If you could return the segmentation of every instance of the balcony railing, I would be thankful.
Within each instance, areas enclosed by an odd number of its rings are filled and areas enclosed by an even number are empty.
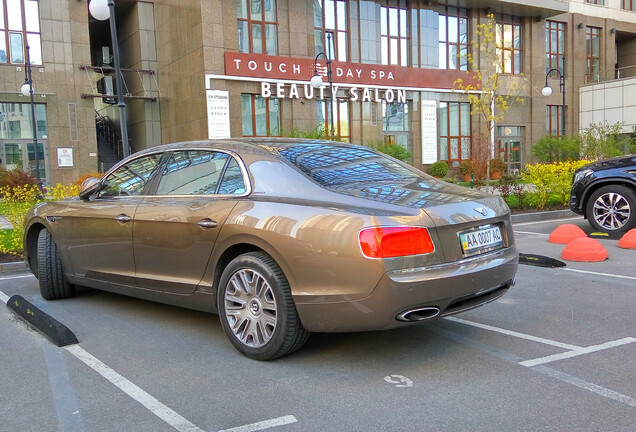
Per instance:
[[[585,84],[597,83],[621,79],[631,78],[636,77],[636,65],[618,68],[610,70],[593,73],[585,75]]]

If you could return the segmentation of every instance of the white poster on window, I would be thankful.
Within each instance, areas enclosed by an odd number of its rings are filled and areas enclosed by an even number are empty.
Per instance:
[[[221,90],[206,90],[208,125],[208,136],[210,139],[219,138],[230,138],[231,135],[230,128],[229,92]]]
[[[421,128],[422,150],[422,164],[430,164],[435,162],[438,160],[437,147],[437,102],[433,100],[422,100],[421,105]]]
[[[57,148],[57,155],[58,167],[73,167],[73,148]]]

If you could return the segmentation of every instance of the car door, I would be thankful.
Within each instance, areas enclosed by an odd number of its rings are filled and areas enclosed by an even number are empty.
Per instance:
[[[163,290],[167,292],[186,294],[194,291],[202,278],[221,228],[237,201],[237,197],[245,194],[247,190],[243,172],[237,160],[227,153],[204,150],[180,150],[172,153],[167,163],[162,168],[154,195],[146,197],[138,208],[134,220],[134,254],[138,287]]]
[[[63,218],[65,222],[68,242],[68,251],[71,263],[71,271],[77,276],[127,286],[136,286],[132,240],[133,220],[137,207],[142,200],[149,180],[154,170],[158,167],[162,155],[158,153],[137,158],[121,166],[102,180],[103,190],[92,201],[72,200]]]

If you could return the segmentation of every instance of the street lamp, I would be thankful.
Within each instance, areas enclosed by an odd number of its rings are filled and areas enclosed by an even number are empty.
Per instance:
[[[317,70],[317,63],[318,59],[321,55],[325,57],[327,66],[327,76],[330,89],[330,116],[331,136],[334,137],[334,99],[332,75],[332,71],[331,66],[332,60],[330,56],[324,52],[320,52],[315,56],[314,69],[314,74],[310,81],[312,88],[318,89],[323,85],[322,79]],[[329,48],[331,45],[332,32],[326,32],[327,36],[327,52],[330,53],[331,51]]]
[[[113,57],[116,75],[117,93],[118,101],[117,105],[120,109],[120,124],[123,154],[126,158],[130,153],[128,138],[126,116],[126,107],[123,96],[123,82],[121,72],[120,61],[115,16],[115,4],[114,0],[91,0],[89,6],[89,10],[92,16],[96,19],[102,21],[110,18],[110,29],[113,48]]]
[[[30,47],[27,40],[26,49],[25,83],[22,85],[20,90],[23,95],[30,97],[31,113],[31,118],[34,150],[36,175],[38,187],[41,188],[41,182],[38,145],[37,138],[37,127],[33,94],[34,92],[32,78],[32,72],[30,58]]]
[[[562,105],[562,137],[565,137],[565,133],[566,129],[565,125],[566,119],[565,108],[566,108],[565,85],[565,58],[563,55],[562,59],[563,69],[562,73],[558,68],[554,68],[549,70],[546,75],[545,86],[542,90],[542,96],[549,97],[552,93],[552,88],[548,84],[548,79],[549,75],[553,72],[557,72],[559,79],[559,88],[563,98]]]

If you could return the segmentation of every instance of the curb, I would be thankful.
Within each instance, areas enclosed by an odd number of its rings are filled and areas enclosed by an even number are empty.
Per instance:
[[[29,270],[25,262],[21,261],[17,261],[19,262],[0,263],[0,274],[9,274],[24,273],[29,271]]]
[[[63,324],[53,318],[29,302],[19,295],[13,295],[7,302],[6,306],[28,323],[32,327],[41,333],[59,347],[65,346],[79,343],[74,333]]]
[[[528,213],[513,214],[511,218],[513,223],[519,223],[528,222],[549,220],[556,219],[563,219],[568,218],[579,217],[583,218],[583,216],[577,214],[569,210],[557,210],[553,211],[534,212]]]

